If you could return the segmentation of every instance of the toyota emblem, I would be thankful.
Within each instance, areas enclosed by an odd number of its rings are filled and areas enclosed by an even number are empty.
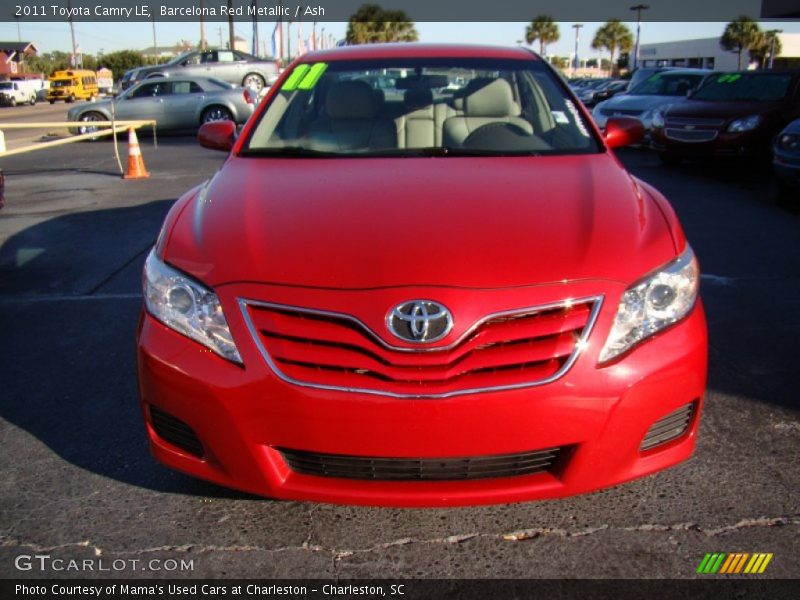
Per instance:
[[[453,327],[453,320],[450,311],[442,305],[436,302],[425,300],[414,300],[405,302],[394,307],[387,316],[387,326],[391,333],[403,341],[418,343],[432,343],[445,337]]]

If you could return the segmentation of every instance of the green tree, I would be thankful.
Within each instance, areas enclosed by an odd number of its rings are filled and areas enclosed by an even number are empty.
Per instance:
[[[403,10],[385,10],[374,4],[364,4],[350,17],[346,34],[346,40],[348,44],[360,44],[394,42],[412,42],[418,40],[418,34],[414,25]]]
[[[617,50],[629,52],[633,46],[633,35],[629,28],[623,24],[620,20],[611,20],[599,28],[596,32],[591,44],[592,48],[599,50],[605,49],[609,51],[610,57],[609,62],[610,66],[614,64],[614,57]]]
[[[112,70],[114,79],[117,80],[122,77],[125,71],[142,66],[146,63],[145,57],[140,52],[131,50],[124,50],[111,53],[104,54],[98,66],[105,67]]]
[[[557,42],[560,38],[560,34],[558,26],[549,15],[540,14],[535,17],[525,29],[525,39],[528,44],[532,44],[538,40],[540,45],[540,55],[546,56],[547,45]]]
[[[777,30],[768,30],[770,31],[759,32],[758,36],[749,50],[749,54],[752,61],[758,62],[760,68],[767,68],[769,63],[770,55],[774,51],[773,59],[781,54],[783,50],[781,41]]]
[[[570,61],[568,57],[551,57],[551,64],[557,68],[565,70],[569,67]]]
[[[720,46],[725,50],[738,53],[738,68],[740,71],[743,67],[742,60],[744,52],[753,49],[758,43],[762,33],[757,22],[747,16],[743,15],[735,20],[728,23],[720,39]]]

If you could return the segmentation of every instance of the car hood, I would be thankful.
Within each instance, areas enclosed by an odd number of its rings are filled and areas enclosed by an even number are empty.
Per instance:
[[[780,133],[800,134],[800,118],[788,124],[785,129]]]
[[[645,111],[652,110],[668,103],[682,102],[685,98],[678,96],[640,95],[625,94],[619,94],[608,100],[602,103],[599,107],[604,110],[638,110]]]
[[[767,114],[779,110],[782,104],[778,102],[720,101],[686,100],[678,104],[671,106],[667,114],[672,117],[714,117],[726,119],[744,117],[755,114]]]
[[[163,259],[211,286],[244,281],[300,286],[358,289],[411,285],[428,285],[491,288],[602,278],[630,282],[675,257],[676,251],[667,223],[657,205],[609,153],[557,157],[288,159],[232,157],[206,186],[183,208],[162,250]]]

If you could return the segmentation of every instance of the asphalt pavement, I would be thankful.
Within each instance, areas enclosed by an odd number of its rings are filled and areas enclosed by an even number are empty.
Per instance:
[[[0,577],[78,577],[91,573],[45,569],[18,570],[14,561],[21,555],[45,554],[64,559],[143,561],[122,570],[93,574],[111,577],[504,577],[519,578],[564,577],[691,578],[707,552],[769,552],[775,555],[763,577],[800,578],[800,455],[800,402],[796,391],[797,341],[800,337],[800,213],[777,200],[770,183],[726,169],[693,165],[665,169],[650,152],[629,149],[619,154],[633,172],[668,194],[704,269],[702,291],[709,322],[711,350],[707,401],[695,457],[670,470],[604,491],[567,499],[473,508],[423,510],[371,508],[277,501],[244,495],[201,482],[161,467],[149,455],[138,405],[135,375],[134,332],[141,302],[139,269],[169,207],[182,192],[209,177],[224,159],[224,154],[198,148],[192,138],[159,138],[157,150],[146,139],[141,146],[151,179],[126,182],[118,178],[110,142],[87,143],[0,160],[7,177],[6,206],[0,213],[0,533]],[[154,570],[153,560],[192,561],[192,568],[181,572]]]

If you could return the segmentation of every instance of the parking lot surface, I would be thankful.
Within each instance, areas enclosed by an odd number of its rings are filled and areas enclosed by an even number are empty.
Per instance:
[[[0,383],[0,577],[402,577],[692,577],[707,552],[767,552],[775,554],[764,576],[800,578],[800,468],[796,346],[800,335],[800,215],[776,201],[770,183],[699,164],[667,169],[648,151],[628,150],[619,154],[632,172],[661,189],[674,204],[704,270],[702,291],[709,322],[711,348],[708,396],[695,456],[674,469],[604,491],[569,499],[484,507],[432,510],[367,508],[277,501],[244,495],[198,481],[161,467],[149,456],[136,390],[134,332],[141,303],[140,268],[169,207],[182,192],[212,175],[225,155],[198,148],[193,138],[160,138],[157,150],[146,140],[141,144],[151,179],[126,182],[117,177],[110,142],[86,143],[2,160],[7,179],[6,206],[0,213]],[[40,553],[58,559],[129,560],[123,571],[88,572],[16,569],[15,558]],[[159,567],[167,559],[192,561],[192,568],[176,572]]]

